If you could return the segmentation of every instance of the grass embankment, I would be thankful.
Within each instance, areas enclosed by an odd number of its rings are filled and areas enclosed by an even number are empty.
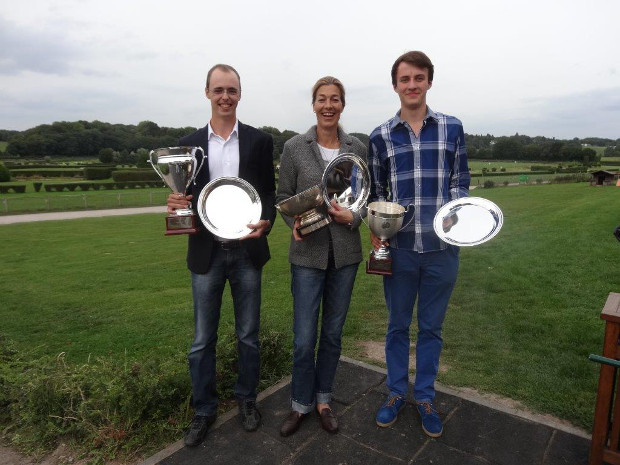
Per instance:
[[[187,416],[186,405],[189,388],[185,356],[193,336],[191,292],[185,263],[186,237],[164,237],[164,215],[129,216],[0,226],[0,240],[4,247],[0,278],[2,331],[13,343],[18,355],[5,351],[3,366],[13,381],[17,375],[8,367],[46,359],[47,370],[30,368],[35,379],[28,378],[29,389],[45,379],[43,371],[53,373],[55,382],[47,381],[49,402],[32,406],[21,397],[22,425],[6,418],[9,435],[24,447],[33,446],[29,439],[45,428],[49,447],[64,432],[70,435],[78,422],[51,412],[75,387],[80,377],[96,384],[97,377],[118,374],[110,389],[97,391],[102,398],[119,386],[130,386],[128,394],[118,393],[96,408],[108,412],[93,419],[84,413],[90,429],[74,436],[88,449],[94,437],[99,439],[104,457],[127,452],[148,453],[177,437]],[[619,291],[620,273],[617,260],[620,245],[611,234],[617,224],[620,189],[591,187],[584,183],[476,190],[472,193],[491,199],[501,207],[505,216],[504,228],[492,242],[461,250],[461,270],[445,324],[441,382],[510,397],[536,411],[556,415],[586,429],[590,427],[595,397],[598,367],[586,359],[588,354],[602,351],[603,325],[599,315],[608,293]],[[288,254],[289,231],[279,218],[270,236],[272,259],[264,269],[262,321],[276,345],[265,349],[288,358],[291,342],[291,305]],[[382,342],[387,324],[381,277],[366,275],[361,265],[344,334],[344,354],[364,359],[363,341]],[[124,400],[162,398],[171,405],[124,410]],[[233,322],[231,300],[226,290],[221,319],[222,333],[231,333]],[[39,415],[43,426],[25,428],[27,417]],[[370,250],[367,231],[363,231],[364,249]],[[228,343],[228,358],[234,357],[234,344]],[[117,418],[127,410],[133,418]],[[63,385],[62,378],[72,378]]]

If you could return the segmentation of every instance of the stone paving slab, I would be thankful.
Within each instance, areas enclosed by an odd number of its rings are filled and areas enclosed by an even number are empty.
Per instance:
[[[409,401],[394,425],[388,428],[377,427],[374,419],[377,409],[386,398],[385,370],[344,358],[340,361],[335,382],[333,407],[339,417],[340,433],[331,435],[321,429],[318,417],[315,413],[309,414],[295,434],[287,438],[279,436],[280,425],[290,410],[290,378],[260,395],[258,404],[262,415],[262,425],[257,432],[247,433],[243,430],[236,412],[230,412],[218,420],[201,445],[192,449],[184,447],[181,441],[144,462],[143,465],[246,464],[320,465],[343,464],[489,465],[559,465],[588,463],[589,441],[584,434],[575,434],[563,430],[562,426],[515,415],[481,402],[462,397],[448,389],[438,390],[435,403],[444,420],[444,435],[437,439],[428,438],[422,431],[415,406]]]

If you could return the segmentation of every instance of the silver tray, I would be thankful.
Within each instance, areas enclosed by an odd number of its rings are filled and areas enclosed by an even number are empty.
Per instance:
[[[448,202],[440,208],[434,218],[433,225],[435,231],[439,238],[450,244],[460,246],[474,246],[485,242],[493,238],[501,230],[503,223],[503,213],[497,205],[486,199],[478,197],[465,197]]]
[[[359,211],[366,204],[370,191],[370,178],[369,171],[365,162],[360,156],[352,153],[344,153],[339,155],[328,164],[323,173],[321,185],[324,202],[328,205],[333,198],[341,206],[355,212]]]
[[[206,228],[215,235],[223,239],[239,239],[253,231],[246,224],[256,224],[260,220],[262,207],[259,195],[252,185],[243,179],[236,177],[221,177],[209,182],[202,190],[199,196],[197,204],[198,215]]]

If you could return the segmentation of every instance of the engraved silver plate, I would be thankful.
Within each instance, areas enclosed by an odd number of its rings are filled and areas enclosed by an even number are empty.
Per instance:
[[[503,213],[497,205],[486,199],[478,197],[463,197],[449,202],[441,207],[434,218],[433,225],[435,231],[439,238],[450,244],[460,246],[474,246],[485,242],[493,238],[501,230],[503,223]]]
[[[259,195],[252,185],[243,179],[236,177],[221,177],[209,182],[202,190],[197,201],[197,208],[200,219],[206,228],[215,235],[223,239],[239,239],[253,231],[246,224],[255,224],[260,220],[262,207]]]

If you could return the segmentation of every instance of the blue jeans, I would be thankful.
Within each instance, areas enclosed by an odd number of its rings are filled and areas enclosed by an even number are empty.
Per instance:
[[[234,394],[239,399],[255,399],[259,376],[259,319],[261,295],[261,269],[256,269],[252,264],[244,247],[228,250],[224,250],[214,247],[211,266],[206,274],[191,273],[194,305],[195,336],[188,358],[193,394],[193,405],[197,415],[215,415],[217,411],[216,372],[216,346],[222,296],[226,280],[229,280],[235,316],[235,328],[238,341],[238,378],[234,388]]]
[[[291,285],[294,307],[294,318],[293,323],[294,341],[292,383],[292,409],[302,414],[312,411],[315,401],[319,403],[330,403],[332,386],[341,350],[341,336],[351,298],[352,290],[357,272],[358,264],[353,264],[336,269],[329,266],[327,270],[291,265],[292,281]],[[321,302],[322,306],[321,330],[318,350],[315,357],[315,348],[317,340],[317,331]]]
[[[414,387],[414,399],[419,402],[433,400],[435,396],[434,383],[438,372],[440,355],[443,341],[441,336],[442,326],[450,297],[457,278],[459,261],[457,247],[449,246],[446,250],[426,253],[390,248],[393,276],[384,276],[384,291],[389,312],[389,317],[385,348],[388,375],[386,384],[392,395],[406,395],[408,388],[408,372],[410,341],[410,328],[416,296],[418,300],[417,320],[418,330],[416,349],[416,373]]]

